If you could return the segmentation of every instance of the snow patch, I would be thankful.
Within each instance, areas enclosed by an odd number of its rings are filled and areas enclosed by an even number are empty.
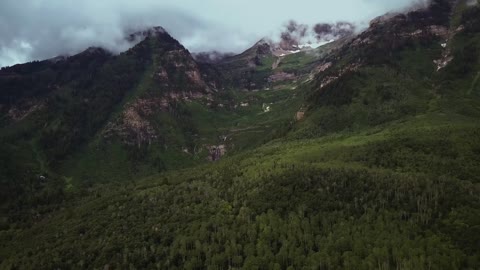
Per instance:
[[[331,43],[335,41],[335,39],[329,39],[331,40],[326,40],[318,42],[309,42],[306,44],[304,44],[297,46],[301,49],[310,49],[308,48],[314,49],[318,48],[327,44]]]
[[[295,54],[303,51],[307,51],[316,49],[327,44],[331,43],[335,41],[335,39],[329,39],[331,40],[326,40],[318,42],[309,42],[305,44],[296,45],[293,47],[297,49],[296,50],[292,50],[286,51],[281,49],[276,51],[277,55],[277,56],[281,57],[286,56],[291,54]]]

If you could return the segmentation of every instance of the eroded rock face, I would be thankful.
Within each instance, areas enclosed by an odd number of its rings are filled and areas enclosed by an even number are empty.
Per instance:
[[[176,102],[188,102],[192,100],[196,100],[201,98],[212,99],[211,95],[206,95],[198,92],[190,91],[181,91],[179,90],[166,93],[161,97],[153,98],[140,98],[125,106],[124,110],[119,118],[112,122],[108,123],[103,132],[104,139],[110,139],[114,137],[120,138],[122,142],[128,145],[136,145],[138,146],[151,144],[159,139],[159,135],[155,127],[150,121],[151,117],[160,112],[170,112],[172,108],[172,104]]]
[[[443,58],[436,60],[434,60],[434,65],[435,63],[437,67],[437,71],[439,71],[447,66],[454,58],[454,57],[449,54],[448,54],[443,57]]]
[[[359,37],[353,40],[352,44],[353,47],[357,47],[363,45],[368,45],[373,43],[373,40],[368,37],[362,38],[363,37]]]
[[[447,27],[449,24],[449,18],[452,3],[448,3],[448,1],[438,1],[434,0],[425,5],[417,6],[415,10],[401,14],[397,13],[389,13],[376,18],[370,22],[370,27],[365,31],[357,36],[352,42],[350,46],[357,47],[377,46],[379,43],[378,49],[383,49],[394,50],[402,46],[412,40],[423,40],[428,42],[437,39],[446,39],[449,35],[449,30]]]
[[[434,35],[439,37],[446,38],[449,36],[449,32],[448,28],[444,26],[434,25],[430,25],[427,29],[429,32],[430,33]]]
[[[427,38],[432,36],[435,37],[443,38],[447,38],[449,34],[448,28],[443,26],[435,25],[432,25],[428,26],[423,29],[418,29],[412,32],[403,32],[398,35],[398,36],[406,38],[410,37],[417,38]]]
[[[298,111],[295,116],[296,121],[300,121],[304,119],[305,115],[305,112],[303,111]]]
[[[219,160],[226,154],[227,150],[226,146],[224,145],[214,145],[212,146],[207,146],[208,152],[209,150],[209,155],[208,159],[211,161],[217,161]]]
[[[320,85],[320,89],[322,89],[334,82],[338,80],[344,75],[349,72],[353,72],[357,70],[361,67],[361,64],[359,63],[352,63],[341,69],[335,74],[333,75],[327,76],[322,80]]]
[[[210,93],[217,90],[217,82],[215,79],[211,78],[204,73],[201,67],[185,49],[178,49],[167,52],[164,56],[162,62],[167,64],[160,64],[156,69],[153,76],[159,84],[160,87],[170,92],[177,90],[180,85],[185,93],[193,93],[195,92],[203,94]]]
[[[206,85],[202,78],[199,70],[198,69],[195,69],[187,71],[185,73],[189,79],[193,84],[204,86]]]
[[[114,137],[119,137],[122,141],[124,143],[128,145],[136,145],[138,146],[146,144],[150,144],[155,141],[158,137],[153,125],[149,122],[148,117],[158,110],[165,110],[169,107],[167,99],[139,99],[131,104],[127,105],[121,116],[117,121],[109,123],[106,127],[103,133],[103,138],[108,139]]]
[[[153,140],[157,138],[156,132],[148,120],[145,119],[138,110],[137,108],[133,107],[129,107],[124,113],[122,121],[126,132],[127,137],[127,142],[132,141],[128,139],[132,139],[139,145],[146,143],[151,144]]]
[[[268,79],[269,82],[278,82],[291,80],[295,80],[296,78],[297,77],[293,74],[284,72],[279,72],[270,76]]]
[[[30,101],[24,104],[13,106],[8,110],[7,115],[8,117],[14,121],[20,121],[26,118],[34,113],[39,111],[45,108],[45,104],[42,102]]]
[[[316,67],[315,71],[316,73],[320,73],[325,71],[331,67],[332,66],[332,62],[326,62],[328,63],[324,63]]]
[[[410,39],[429,39],[436,38],[445,39],[449,37],[450,33],[447,27],[440,25],[429,25],[412,30],[402,26],[408,22],[402,20],[405,17],[400,16],[397,20],[401,22],[396,26],[395,16],[388,21],[381,23],[373,23],[371,28],[366,31],[355,38],[350,45],[352,47],[359,47],[373,45],[382,40],[388,40],[394,44],[402,44],[403,41]],[[383,30],[376,31],[376,29],[382,27],[383,24],[385,28],[392,29],[387,31]],[[390,48],[395,50],[395,47]]]
[[[176,102],[187,102],[198,99],[210,97],[215,90],[216,85],[215,81],[211,81],[202,68],[193,58],[185,48],[159,29],[157,30],[153,29],[154,33],[146,33],[151,38],[157,36],[160,40],[151,40],[151,42],[159,42],[152,50],[157,50],[158,58],[154,63],[154,67],[149,79],[152,79],[146,83],[144,92],[134,101],[126,105],[121,115],[118,119],[108,124],[103,133],[105,139],[116,137],[121,139],[124,144],[131,145],[147,145],[159,140],[159,133],[156,126],[150,121],[156,113],[165,112],[172,112],[172,104]],[[165,45],[161,45],[164,39],[172,39]]]
[[[455,35],[456,35],[464,30],[465,28],[462,24],[455,29],[451,29],[449,30],[445,28],[447,30],[445,31],[442,29],[433,29],[433,31],[435,31],[444,38],[444,40],[441,44],[442,48],[443,48],[442,57],[439,59],[433,61],[437,68],[436,70],[439,71],[447,66],[454,58],[448,45],[449,41],[453,39]]]
[[[272,48],[270,44],[266,41],[263,40],[257,43],[257,55],[262,55],[260,56],[268,55],[272,53]]]
[[[167,93],[165,95],[166,98],[171,101],[189,101],[199,99],[206,97],[208,99],[212,99],[212,98],[211,94],[205,94],[200,92],[194,91],[175,90]]]
[[[364,52],[355,59],[352,59],[353,64],[341,68],[337,71],[324,75],[321,81],[320,88],[324,88],[339,79],[348,72],[356,71],[361,65],[383,60],[376,55],[385,56],[396,50],[400,50],[406,46],[411,46],[417,42],[428,43],[437,42],[443,47],[444,51],[441,58],[434,61],[438,71],[442,69],[453,59],[448,48],[448,44],[455,34],[463,30],[462,26],[456,29],[449,29],[449,15],[451,11],[451,6],[453,1],[431,1],[429,5],[421,6],[417,7],[418,9],[403,14],[391,13],[376,18],[370,22],[370,27],[342,47],[337,55],[348,55],[350,50],[358,50]],[[316,74],[325,73],[331,67],[325,64],[317,67]],[[335,67],[340,57],[329,59]]]
[[[161,67],[157,70],[157,71],[156,75],[161,82],[168,82],[170,77],[169,76],[165,68]]]

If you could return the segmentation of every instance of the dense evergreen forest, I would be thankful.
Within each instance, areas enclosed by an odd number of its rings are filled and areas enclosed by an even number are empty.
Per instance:
[[[2,69],[0,77],[0,269],[396,269],[480,269],[480,4],[469,1],[434,0],[428,8],[378,19],[363,32],[312,50],[278,58],[261,44],[219,63],[200,63],[178,42],[158,28],[146,34],[145,40],[119,56],[95,47],[64,60],[35,62]],[[268,79],[279,73],[295,74],[295,80],[277,82]],[[261,85],[261,89],[243,89],[243,84]]]

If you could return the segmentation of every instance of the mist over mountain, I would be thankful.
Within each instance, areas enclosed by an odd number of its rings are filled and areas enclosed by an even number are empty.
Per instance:
[[[72,0],[63,1],[25,0],[20,7],[16,0],[4,0],[0,5],[0,67],[33,60],[40,60],[66,54],[72,55],[92,46],[103,47],[115,53],[121,52],[135,45],[124,40],[125,35],[141,28],[161,25],[193,52],[211,51],[228,52],[240,52],[264,36],[274,38],[280,35],[280,26],[291,19],[310,26],[323,22],[351,21],[356,23],[367,22],[372,18],[388,11],[402,9],[417,2],[416,0],[388,1],[371,0],[365,1],[342,0],[333,2],[325,1],[302,0],[292,4],[279,4],[273,0],[259,2],[249,1],[237,1],[226,3],[214,0],[202,1],[184,0],[172,2],[147,0],[135,1],[128,0],[112,1],[100,1],[88,0],[78,3]],[[249,18],[245,20],[245,14],[249,14]]]
[[[0,15],[2,61],[42,59],[0,68],[0,269],[190,269],[195,270],[274,269],[365,270],[376,269],[480,269],[480,0],[382,1],[376,0],[322,2],[302,0],[287,4],[270,1],[183,0],[168,4],[156,1],[103,1],[79,3],[27,0],[24,5],[5,0]]]

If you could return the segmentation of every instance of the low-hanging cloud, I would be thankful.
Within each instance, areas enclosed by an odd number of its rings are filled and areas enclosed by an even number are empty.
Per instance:
[[[302,24],[292,20],[290,20],[284,27],[283,31],[280,32],[279,37],[274,37],[269,39],[270,43],[275,47],[285,50],[293,50],[298,49],[300,45],[316,44],[320,44],[348,36],[353,35],[359,27],[353,23],[343,21],[334,23],[318,23],[312,26]]]
[[[346,20],[356,22],[365,21],[393,9],[398,10],[422,0],[340,0],[336,1],[318,0],[298,0],[293,4],[284,4],[274,0],[255,1],[251,0],[178,0],[174,1],[160,0],[85,0],[81,1],[65,0],[2,0],[0,4],[0,67],[33,60],[39,60],[57,56],[77,53],[91,46],[103,47],[115,53],[128,49],[133,44],[125,39],[128,33],[150,26],[162,26],[190,50],[196,52],[214,50],[221,52],[240,52],[262,37],[276,35],[280,26],[287,21],[294,19],[287,27],[287,31],[282,33],[286,37],[296,38],[320,21],[334,22]],[[293,23],[297,21],[305,24]]]

